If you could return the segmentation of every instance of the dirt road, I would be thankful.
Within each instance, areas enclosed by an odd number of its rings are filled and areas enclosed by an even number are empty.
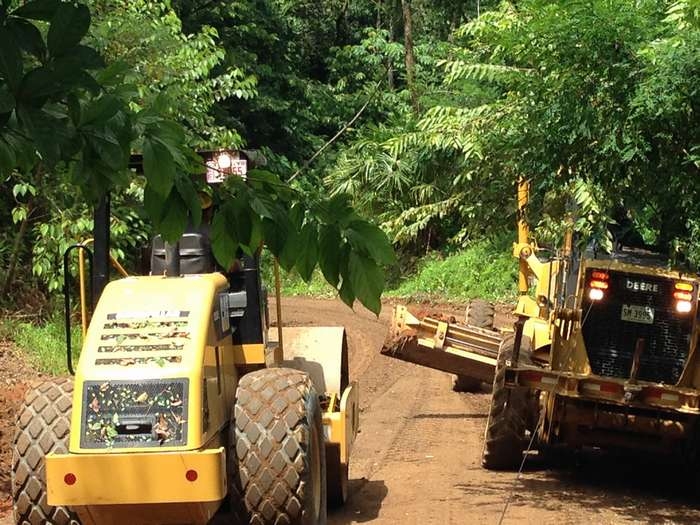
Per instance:
[[[518,481],[515,474],[488,472],[480,467],[481,450],[490,394],[458,394],[451,391],[451,379],[449,375],[390,359],[378,354],[388,327],[391,307],[385,307],[379,320],[364,310],[354,314],[339,302],[285,298],[286,322],[293,324],[343,323],[349,334],[351,376],[359,379],[362,411],[361,430],[352,455],[350,497],[346,507],[330,516],[330,525],[359,523],[388,524],[498,524],[509,497],[510,502],[503,524],[555,524],[700,523],[700,507],[681,481],[675,480],[677,468],[651,463],[647,457],[627,459],[592,455],[564,462],[554,470],[537,469],[536,459]]]
[[[390,524],[499,524],[506,502],[511,499],[502,523],[558,524],[700,523],[700,507],[682,481],[678,481],[676,467],[653,463],[650,458],[625,459],[601,455],[590,455],[563,462],[555,470],[547,470],[534,460],[518,481],[514,474],[488,472],[480,468],[481,445],[490,394],[457,394],[450,390],[450,376],[380,356],[379,351],[387,330],[390,309],[387,305],[379,320],[367,311],[352,312],[338,301],[288,298],[284,300],[285,323],[292,325],[345,325],[349,336],[351,376],[360,381],[361,409],[361,428],[351,460],[350,499],[344,508],[329,515],[330,525],[359,523]],[[8,514],[0,518],[0,525],[11,525]],[[3,463],[0,468],[7,469],[10,465]],[[5,402],[0,391],[0,405]]]

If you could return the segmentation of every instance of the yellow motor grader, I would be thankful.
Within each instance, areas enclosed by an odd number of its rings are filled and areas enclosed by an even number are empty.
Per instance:
[[[173,245],[156,238],[152,248],[150,276],[126,276],[106,284],[109,256],[109,205],[104,200],[95,213],[93,290],[101,290],[86,333],[74,377],[46,381],[29,392],[17,420],[12,477],[15,523],[31,525],[202,524],[210,523],[254,524],[325,524],[327,504],[342,504],[347,493],[349,455],[358,427],[358,388],[348,380],[346,333],[341,327],[282,328],[277,278],[277,329],[268,330],[266,297],[259,270],[259,256],[239,256],[235,269],[217,271],[206,233],[191,231]],[[233,152],[213,152],[204,158],[225,173],[230,166],[241,168],[240,156],[231,163]],[[67,331],[70,335],[70,299],[66,294]],[[92,252],[82,244],[74,247],[92,260]],[[80,280],[83,300],[87,299],[85,280]],[[63,260],[68,279],[68,252]],[[68,368],[73,369],[68,343]]]
[[[700,281],[697,274],[670,268],[661,258],[644,250],[620,248],[611,254],[590,252],[576,258],[572,249],[572,232],[567,232],[563,248],[556,257],[545,261],[530,237],[524,211],[528,200],[528,184],[522,181],[518,190],[518,242],[514,244],[514,254],[519,260],[519,299],[514,313],[518,319],[512,330],[497,331],[481,322],[480,326],[451,322],[438,316],[418,319],[401,306],[395,308],[390,338],[382,351],[386,355],[455,374],[461,380],[492,382],[492,398],[485,436],[482,463],[488,469],[506,470],[519,468],[528,444],[547,449],[553,446],[628,449],[674,455],[688,462],[697,460],[700,405],[700,363],[698,355],[698,292]],[[476,318],[483,320],[489,316],[483,310]]]

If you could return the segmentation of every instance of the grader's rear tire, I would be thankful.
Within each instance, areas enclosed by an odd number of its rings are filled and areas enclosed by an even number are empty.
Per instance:
[[[526,445],[525,436],[530,406],[527,388],[505,388],[505,369],[508,362],[512,359],[514,339],[510,337],[502,341],[499,351],[494,380],[491,404],[485,433],[482,460],[482,467],[491,470],[516,470],[520,467]],[[521,350],[522,362],[528,360],[529,348],[522,344]]]
[[[465,315],[465,321],[467,325],[489,330],[493,330],[494,326],[494,307],[490,302],[480,299],[472,299],[467,305]],[[453,382],[452,389],[456,392],[477,392],[481,390],[483,381],[462,375],[453,375]]]
[[[465,321],[467,325],[490,330],[493,330],[494,326],[494,306],[488,301],[481,299],[472,299],[467,305],[465,313]]]
[[[300,371],[283,368],[269,368],[247,374],[239,382],[233,422],[231,426],[229,462],[231,506],[238,519],[235,523],[266,524],[321,525],[326,524],[326,470],[324,444],[319,398],[308,376]]]
[[[67,453],[69,437],[73,384],[71,380],[66,378],[61,378],[41,383],[27,394],[17,419],[17,428],[13,444],[12,485],[15,523],[19,525],[80,525],[77,516],[66,507],[50,507],[46,501],[46,492],[45,455],[50,452]]]

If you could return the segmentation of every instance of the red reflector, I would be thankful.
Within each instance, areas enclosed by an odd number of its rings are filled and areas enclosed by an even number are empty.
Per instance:
[[[621,389],[620,385],[618,385],[614,383],[601,383],[600,385],[600,389],[602,392],[615,393],[620,391]]]
[[[692,293],[689,292],[677,291],[673,293],[674,298],[678,300],[687,301],[693,300],[692,299]]]
[[[608,289],[609,285],[606,281],[598,280],[595,280],[591,281],[590,286],[591,288],[604,289],[602,290]]]
[[[609,275],[607,273],[598,271],[593,271],[592,274],[592,278],[594,279],[603,280],[607,281],[609,279]]]
[[[77,480],[76,476],[72,473],[68,473],[64,476],[64,480],[65,484],[71,486],[75,484]]]
[[[188,470],[185,475],[185,476],[188,481],[193,482],[197,480],[198,476],[198,475],[197,471],[193,470]]]

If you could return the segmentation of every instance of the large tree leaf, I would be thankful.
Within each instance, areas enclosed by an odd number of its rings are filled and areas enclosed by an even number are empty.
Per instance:
[[[229,269],[232,265],[236,257],[236,253],[238,248],[238,243],[233,237],[228,227],[226,210],[220,209],[214,216],[212,221],[211,232],[212,250],[217,261],[224,269]]]
[[[395,255],[392,247],[385,233],[378,227],[366,221],[354,221],[349,224],[345,234],[355,250],[370,255],[374,260],[380,264],[390,264],[395,262]]]
[[[15,100],[7,85],[0,85],[0,114],[7,113],[11,112],[14,108],[16,104]]]
[[[82,112],[82,117],[81,124],[103,123],[115,115],[119,111],[122,106],[121,101],[115,97],[110,95],[105,95],[92,100],[87,105]]]
[[[175,184],[176,188],[182,199],[186,204],[191,218],[193,226],[199,226],[202,218],[202,204],[195,186],[189,178],[184,176],[176,177]]]
[[[168,149],[159,142],[149,139],[144,139],[143,160],[144,173],[150,187],[162,196],[167,196],[173,186],[176,170],[174,159]]]
[[[82,38],[86,35],[90,25],[90,11],[84,4],[60,3],[52,17],[47,37],[48,48],[51,56],[61,56],[69,50],[78,45]]]
[[[86,131],[85,136],[92,147],[104,164],[114,171],[118,171],[126,168],[128,163],[128,150],[125,151],[115,135],[108,128],[103,130],[91,129]]]
[[[164,214],[159,225],[159,231],[165,240],[169,242],[176,242],[184,232],[187,225],[188,216],[187,207],[177,191],[171,191],[165,203],[164,210]]]
[[[15,167],[16,163],[16,157],[14,151],[8,143],[0,136],[0,178],[4,178],[8,176]]]
[[[20,105],[17,109],[18,118],[35,147],[40,152],[43,159],[48,166],[54,166],[61,158],[60,144],[65,141],[66,127],[64,122],[42,111],[37,110],[31,107]]]
[[[338,228],[334,225],[325,225],[321,228],[319,243],[319,265],[326,280],[335,287],[338,287],[340,273],[341,237]]]
[[[377,315],[381,312],[381,304],[380,299],[384,284],[384,275],[382,270],[374,261],[363,255],[358,253],[353,250],[350,254],[348,262],[348,266],[350,281],[352,285],[353,291],[356,296],[364,306]]]
[[[28,53],[32,54],[42,62],[46,56],[46,46],[43,38],[38,28],[32,23],[26,20],[12,17],[7,21],[7,27],[13,36],[19,47]]]
[[[250,244],[252,228],[251,210],[239,195],[233,200],[229,202],[229,221],[228,228],[234,231],[234,235],[239,244],[248,246]]]
[[[294,229],[290,227],[287,232],[284,246],[278,257],[278,260],[281,267],[287,271],[290,271],[294,266],[299,256],[299,253],[302,248],[299,242],[299,233]]]
[[[263,218],[262,223],[262,227],[264,239],[266,244],[270,250],[276,257],[280,256],[283,250],[288,233],[288,225],[284,220]]]
[[[299,251],[295,267],[300,276],[305,282],[309,282],[318,260],[318,230],[316,225],[311,223],[307,223],[303,227],[300,233],[299,240]]]
[[[20,50],[12,35],[7,28],[0,26],[0,73],[5,79],[7,83],[14,92],[18,89],[23,73],[23,64]]]
[[[53,95],[64,92],[64,88],[57,80],[56,76],[52,70],[44,66],[40,66],[33,69],[26,74],[22,80],[19,90],[18,97],[21,100],[27,101],[33,105],[40,105],[35,99],[44,99]]]
[[[50,21],[54,16],[58,7],[61,3],[60,0],[31,0],[12,12],[12,15],[19,17],[37,20]]]
[[[148,186],[144,190],[144,195],[143,202],[144,208],[151,221],[156,229],[158,228],[164,214],[165,198]]]
[[[98,51],[91,47],[83,45],[79,45],[71,50],[71,55],[77,59],[84,69],[92,70],[101,69],[106,65],[104,60]]]

